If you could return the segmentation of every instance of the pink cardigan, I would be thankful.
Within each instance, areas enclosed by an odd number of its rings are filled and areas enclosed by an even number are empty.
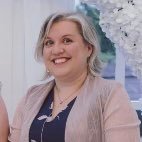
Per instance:
[[[68,117],[66,125],[65,134],[65,142],[140,142],[140,136],[139,127],[140,121],[139,121],[135,111],[132,106],[127,94],[124,88],[120,84],[115,81],[106,80],[100,77],[94,77],[89,74],[87,78],[81,89],[80,94],[77,98]],[[29,142],[29,130],[32,122],[38,112],[46,97],[49,92],[54,85],[54,81],[47,82],[48,83],[32,87],[27,94],[18,105],[11,128],[11,132],[9,136],[9,142]]]

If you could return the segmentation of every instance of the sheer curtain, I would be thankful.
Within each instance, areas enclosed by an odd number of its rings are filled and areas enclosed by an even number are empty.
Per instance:
[[[57,0],[30,0],[0,0],[0,82],[1,80],[3,85],[2,88],[2,95],[6,104],[10,120],[11,121],[14,112],[17,104],[22,96],[26,93],[27,89],[32,85],[37,83],[41,78],[44,72],[44,66],[41,64],[35,62],[34,57],[34,49],[38,36],[41,25],[45,18],[50,14],[57,11],[74,10],[75,0],[70,1],[66,0],[60,0],[60,2]]]

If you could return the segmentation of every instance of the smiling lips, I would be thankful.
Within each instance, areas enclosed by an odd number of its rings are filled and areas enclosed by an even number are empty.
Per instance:
[[[54,64],[59,64],[67,62],[70,58],[63,57],[61,58],[53,59],[52,62],[53,60]]]

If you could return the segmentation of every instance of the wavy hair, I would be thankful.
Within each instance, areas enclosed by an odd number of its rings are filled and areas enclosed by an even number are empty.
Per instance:
[[[35,59],[38,61],[43,61],[43,55],[44,41],[49,32],[50,29],[53,24],[58,22],[61,21],[65,21],[65,20],[74,22],[76,23],[81,35],[86,43],[90,44],[92,47],[92,53],[88,59],[88,71],[94,76],[96,76],[100,74],[101,68],[101,62],[99,58],[100,46],[98,39],[97,33],[92,21],[91,18],[84,15],[80,13],[76,12],[71,12],[69,13],[55,13],[51,15],[46,19],[41,28],[41,29],[37,43],[35,53]],[[50,76],[51,76],[50,73],[46,72],[46,78]]]

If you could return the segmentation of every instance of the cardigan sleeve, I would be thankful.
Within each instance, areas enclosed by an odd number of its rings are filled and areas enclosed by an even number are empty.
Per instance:
[[[118,83],[112,91],[111,91],[110,95],[109,95],[104,108],[104,124],[105,138],[105,142],[140,142],[140,132],[139,127],[140,121],[139,121],[135,110],[134,110],[127,93],[125,89],[119,84]]]
[[[10,142],[19,142],[19,140],[21,128],[23,115],[23,109],[25,100],[25,96],[24,96],[18,105],[16,109],[12,123],[10,126],[10,133],[8,139]]]
[[[24,113],[24,107],[26,103],[26,101],[31,92],[35,86],[32,87],[28,90],[27,95],[24,96],[18,104],[16,110],[14,114],[14,117],[11,125],[10,126],[10,133],[8,137],[9,142],[19,142],[21,132],[21,128],[23,123]]]

